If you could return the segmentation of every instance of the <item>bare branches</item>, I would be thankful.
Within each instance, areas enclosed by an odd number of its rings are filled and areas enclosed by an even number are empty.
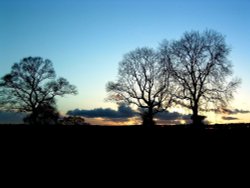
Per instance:
[[[132,104],[136,105],[139,109],[143,109],[147,111],[147,114],[153,117],[153,115],[161,111],[166,109],[171,101],[171,97],[169,93],[170,84],[169,80],[169,76],[160,62],[160,54],[149,48],[139,48],[125,55],[123,61],[119,64],[119,68],[118,79],[116,82],[109,82],[107,85],[107,91],[109,94],[109,100],[117,102],[125,102],[129,105]]]
[[[213,109],[215,105],[225,106],[232,98],[234,93],[240,82],[239,78],[230,82],[227,81],[232,74],[232,66],[227,57],[230,51],[225,42],[224,36],[212,30],[209,30],[202,33],[193,31],[191,32],[186,32],[180,40],[170,43],[164,42],[161,47],[161,51],[162,61],[169,71],[176,85],[177,90],[174,94],[176,103],[184,107],[191,109],[196,116],[198,115],[198,111],[209,108]]]
[[[77,94],[76,87],[72,85],[64,78],[55,79],[56,77],[51,60],[44,60],[39,57],[29,57],[21,60],[20,63],[15,63],[12,67],[11,72],[3,77],[0,82],[2,93],[1,100],[4,100],[5,105],[3,106],[8,106],[9,109],[23,111],[28,111],[33,112],[42,106],[54,103],[54,98],[57,96],[63,96],[69,94]]]

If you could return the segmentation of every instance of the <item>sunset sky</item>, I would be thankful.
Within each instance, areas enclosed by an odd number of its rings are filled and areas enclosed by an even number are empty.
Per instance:
[[[58,76],[66,77],[69,82],[77,86],[79,94],[75,96],[69,96],[62,98],[58,98],[58,108],[62,115],[71,110],[80,109],[89,114],[87,121],[96,124],[131,124],[140,121],[136,116],[127,116],[131,118],[127,122],[117,109],[117,105],[109,102],[104,102],[107,95],[105,86],[108,81],[113,81],[117,78],[118,64],[124,54],[138,47],[148,47],[157,48],[163,39],[173,40],[180,38],[185,31],[213,29],[226,36],[226,41],[232,50],[229,58],[234,66],[234,75],[242,79],[242,84],[235,95],[235,99],[230,106],[232,111],[221,116],[208,113],[208,120],[212,123],[221,123],[250,122],[250,100],[249,96],[250,88],[250,0],[245,0],[0,0],[0,78],[10,71],[12,64],[28,56],[39,56],[51,60]],[[97,118],[98,114],[107,112],[107,107],[110,113],[118,113],[118,116],[105,116]],[[189,114],[189,111],[182,109],[171,109],[180,113]],[[8,114],[5,118],[12,117]],[[178,114],[170,114],[174,117]]]

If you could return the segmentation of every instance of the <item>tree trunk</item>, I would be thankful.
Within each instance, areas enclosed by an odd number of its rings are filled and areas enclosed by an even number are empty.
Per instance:
[[[147,112],[143,113],[142,116],[143,124],[141,124],[145,127],[154,127],[155,123],[153,119],[154,115],[153,114],[153,109],[151,108],[149,108]]]
[[[35,109],[32,113],[32,124],[36,125],[40,123],[39,121],[38,123],[38,119],[39,113],[38,109]]]
[[[199,119],[198,110],[198,106],[199,105],[195,104],[192,110],[193,110],[193,113],[192,118],[191,116],[193,126],[198,128],[199,127],[201,123]]]
[[[198,115],[198,105],[196,105],[198,104],[194,105],[193,109],[192,107],[193,115],[192,114],[191,118],[193,122],[192,121],[192,126],[195,128],[203,128],[204,126],[203,120],[205,119],[205,116],[202,116]]]
[[[198,117],[198,110],[197,106],[194,106],[192,110],[193,110],[193,114],[191,118],[192,118],[193,122],[194,125],[198,123],[197,121]]]
[[[39,113],[38,113],[37,109],[34,108],[31,113],[32,114],[29,114],[25,119],[24,117],[24,122],[25,122],[31,125],[36,125],[40,123],[38,120]]]

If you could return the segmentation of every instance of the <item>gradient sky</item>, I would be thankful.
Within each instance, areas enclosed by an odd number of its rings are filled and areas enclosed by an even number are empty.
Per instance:
[[[185,31],[213,29],[225,35],[227,42],[232,49],[230,58],[234,65],[235,75],[242,79],[242,84],[235,96],[235,100],[231,106],[239,109],[250,110],[250,102],[249,97],[250,89],[249,85],[250,81],[249,73],[250,69],[250,0],[132,0],[0,0],[0,77],[9,72],[12,64],[27,56],[40,56],[51,60],[58,76],[62,76],[78,87],[79,94],[75,96],[68,96],[62,99],[58,99],[58,108],[63,113],[76,108],[85,109],[116,107],[115,105],[104,101],[106,96],[105,86],[107,82],[116,79],[118,64],[124,54],[138,47],[146,46],[156,48],[163,39],[179,39]],[[248,114],[239,116],[242,122],[249,121]],[[210,121],[218,121],[218,117],[212,117]]]

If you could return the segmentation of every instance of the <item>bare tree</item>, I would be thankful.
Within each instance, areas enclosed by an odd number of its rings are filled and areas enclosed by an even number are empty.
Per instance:
[[[209,30],[202,33],[194,31],[190,32],[186,32],[180,40],[169,43],[166,40],[161,46],[162,61],[169,70],[171,75],[174,80],[176,87],[173,93],[176,103],[191,110],[193,114],[192,116],[193,124],[197,125],[201,124],[202,116],[198,115],[200,111],[207,111],[216,109],[227,106],[228,102],[233,98],[233,94],[240,83],[240,79],[234,79],[229,81],[230,76],[232,76],[232,65],[228,58],[230,50],[225,41],[225,37],[213,30]]]
[[[119,64],[118,79],[116,82],[109,82],[107,85],[107,91],[109,94],[109,99],[118,102],[124,102],[130,105],[132,104],[137,106],[142,116],[144,126],[154,126],[154,115],[165,110],[169,106],[171,102],[171,98],[169,94],[170,84],[169,75],[164,72],[161,66],[159,53],[155,52],[153,49],[147,48],[139,48],[125,55],[123,59]]]
[[[45,61],[40,57],[28,57],[23,59],[18,63],[14,64],[10,73],[1,78],[0,85],[2,96],[1,102],[7,110],[19,111],[26,112],[31,112],[33,119],[33,123],[37,122],[40,111],[44,105],[48,106],[49,104],[53,104],[57,95],[62,97],[67,94],[77,94],[76,87],[72,85],[64,78],[60,78],[56,79],[56,75],[51,61],[47,59]]]

